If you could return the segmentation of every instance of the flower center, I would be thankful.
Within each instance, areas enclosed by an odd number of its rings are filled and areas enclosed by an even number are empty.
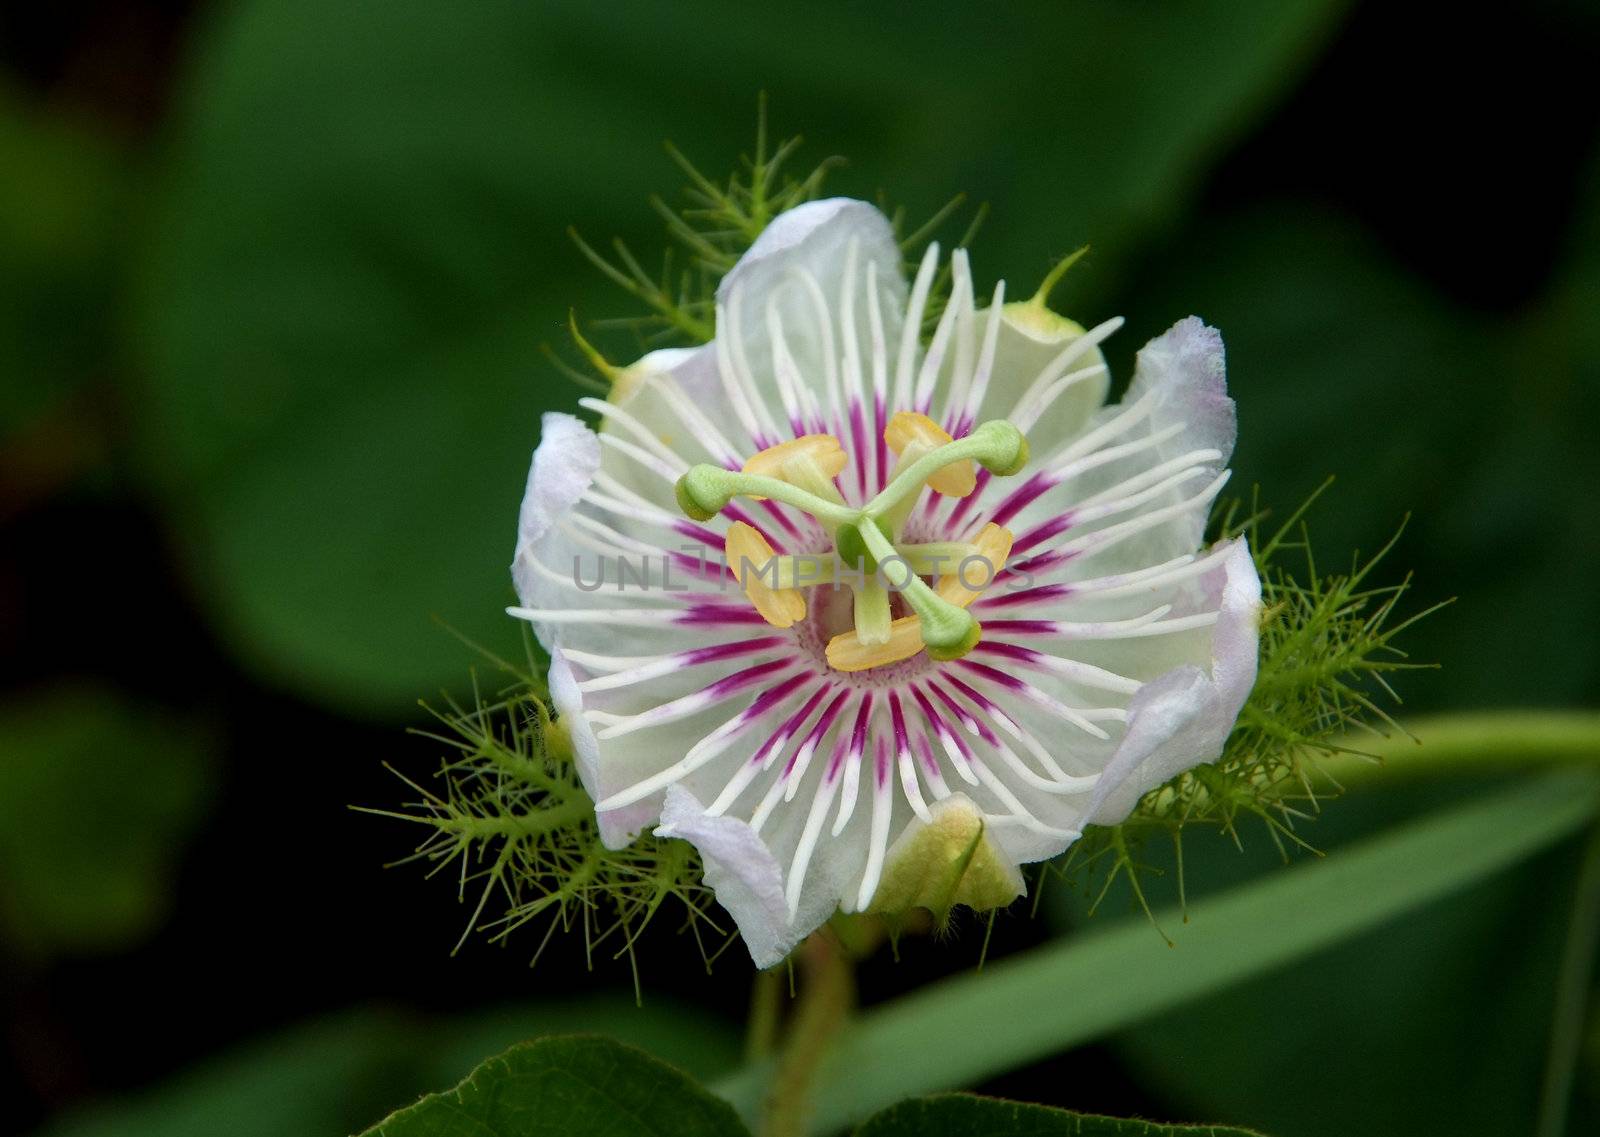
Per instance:
[[[812,517],[833,540],[832,555],[779,556],[758,529],[740,520],[729,527],[725,545],[726,561],[756,610],[774,627],[791,627],[806,616],[805,586],[847,584],[852,594],[851,626],[830,637],[826,660],[838,671],[860,671],[901,661],[924,651],[936,661],[960,658],[978,644],[982,628],[967,609],[1005,564],[1014,535],[991,523],[972,540],[910,544],[897,539],[924,486],[946,496],[965,497],[976,490],[975,463],[998,476],[1013,476],[1027,464],[1028,446],[1020,430],[1002,419],[984,423],[957,441],[926,416],[902,412],[890,419],[883,437],[898,459],[884,489],[859,509],[846,504],[834,481],[849,460],[839,440],[829,435],[806,435],[759,452],[739,472],[702,464],[691,468],[675,485],[678,504],[691,519],[707,521],[737,497],[782,502]],[[910,614],[895,617],[895,597]]]

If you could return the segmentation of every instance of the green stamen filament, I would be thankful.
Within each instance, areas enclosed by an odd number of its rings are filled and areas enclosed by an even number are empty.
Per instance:
[[[966,608],[942,598],[922,577],[947,577],[978,550],[969,542],[935,542],[897,547],[893,538],[928,480],[954,463],[974,461],[998,477],[1018,473],[1028,460],[1028,443],[1020,431],[1005,420],[993,420],[976,427],[967,437],[937,446],[906,447],[887,486],[860,510],[846,505],[833,480],[815,457],[802,452],[782,462],[783,479],[702,464],[691,467],[677,482],[674,493],[683,512],[697,521],[708,521],[738,496],[772,499],[803,511],[825,527],[833,539],[837,557],[795,556],[771,557],[772,589],[787,590],[837,582],[846,571],[859,574],[852,584],[855,633],[862,646],[875,647],[890,643],[894,624],[891,591],[897,592],[917,618],[919,633],[929,656],[937,661],[961,658],[979,642],[982,627]]]
[[[890,593],[874,573],[867,576],[865,582],[854,589],[854,625],[857,636],[863,645],[878,646],[889,642],[892,628],[892,615]]]
[[[831,583],[837,578],[838,562],[829,555],[790,555],[775,557],[776,569],[773,587],[777,589],[793,589]]]
[[[921,635],[930,657],[942,660],[960,658],[977,645],[981,632],[978,622],[968,611],[941,598],[914,572],[875,525],[865,524],[857,527],[869,550],[878,561],[882,573],[919,618]]]
[[[776,478],[741,473],[705,464],[693,466],[677,482],[675,489],[678,505],[694,520],[705,521],[716,515],[737,496],[766,497],[795,507],[823,522],[835,526],[853,522],[859,514],[846,506],[825,500],[807,490]]]
[[[1018,472],[1027,464],[1028,450],[1025,438],[1015,426],[1003,420],[992,420],[978,426],[966,437],[933,449],[897,471],[888,485],[863,508],[862,513],[869,517],[884,517],[907,497],[915,497],[929,478],[945,467],[959,461],[974,460],[996,475],[1007,476]]]

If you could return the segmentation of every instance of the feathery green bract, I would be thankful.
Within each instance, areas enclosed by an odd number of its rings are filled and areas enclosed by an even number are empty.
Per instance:
[[[700,883],[700,867],[693,848],[685,842],[645,835],[623,850],[606,849],[599,838],[592,801],[580,783],[565,728],[551,716],[535,684],[523,676],[511,693],[491,703],[476,697],[470,709],[455,705],[435,713],[442,729],[414,732],[448,748],[430,787],[395,771],[417,796],[396,810],[365,809],[361,811],[425,826],[427,834],[412,853],[395,864],[429,864],[429,876],[450,872],[457,877],[459,897],[475,906],[456,949],[475,930],[498,942],[531,925],[544,930],[532,954],[535,963],[556,931],[581,930],[589,960],[600,949],[632,962],[636,938],[663,908],[696,936],[709,963],[732,939],[706,912],[712,896]]]
[[[1142,879],[1151,870],[1138,859],[1142,843],[1153,835],[1169,835],[1178,848],[1177,898],[1183,900],[1182,839],[1191,826],[1211,829],[1242,845],[1242,821],[1258,821],[1286,861],[1292,849],[1318,854],[1296,827],[1315,818],[1324,800],[1338,795],[1341,786],[1319,766],[1321,759],[1337,754],[1361,754],[1343,743],[1353,730],[1402,730],[1380,702],[1400,702],[1388,679],[1394,673],[1432,666],[1410,662],[1394,642],[1398,634],[1444,605],[1440,604],[1399,620],[1395,611],[1410,584],[1409,576],[1393,586],[1370,586],[1369,579],[1401,533],[1364,561],[1355,557],[1348,572],[1319,576],[1304,518],[1331,479],[1269,535],[1262,529],[1266,514],[1256,507],[1241,521],[1238,501],[1223,508],[1218,524],[1222,537],[1247,536],[1263,586],[1258,677],[1218,761],[1191,769],[1144,798],[1127,821],[1113,827],[1090,827],[1066,855],[1045,869],[1093,890],[1096,908],[1119,877],[1126,879],[1136,901],[1149,913]],[[1298,565],[1282,563],[1292,553]]]
[[[597,328],[627,328],[637,335],[641,349],[710,342],[715,332],[715,293],[717,285],[776,215],[820,196],[827,174],[845,163],[840,156],[827,157],[796,178],[785,168],[804,140],[796,135],[771,146],[768,135],[766,99],[759,99],[756,142],[752,155],[742,155],[735,171],[722,183],[705,176],[673,143],[664,144],[669,157],[687,179],[679,207],[656,195],[650,202],[673,242],[661,254],[659,271],[652,274],[621,239],[613,239],[609,255],[597,249],[572,228],[568,233],[581,253],[594,267],[644,307],[644,314],[594,321]],[[878,203],[889,217],[903,253],[918,257],[924,245],[960,211],[966,195],[958,194],[908,234],[903,210]],[[952,270],[947,258],[937,271],[924,316],[923,332],[930,334],[948,300]],[[955,246],[964,247],[973,239],[988,210],[980,204]],[[587,387],[594,383],[578,369],[550,353],[556,368]],[[580,343],[587,357],[592,351]]]

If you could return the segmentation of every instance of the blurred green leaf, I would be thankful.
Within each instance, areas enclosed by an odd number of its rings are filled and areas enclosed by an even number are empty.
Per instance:
[[[1164,1013],[1115,1040],[1133,1073],[1172,1110],[1191,1116],[1226,1118],[1283,1137],[1339,1137],[1354,1133],[1405,1133],[1410,1137],[1485,1137],[1526,1130],[1538,1107],[1559,949],[1569,910],[1571,849],[1565,845],[1479,880],[1471,888],[1421,906],[1402,917]],[[1359,849],[1359,839],[1409,818],[1433,814],[1461,797],[1462,785],[1373,788],[1333,804],[1302,836],[1327,852],[1328,869]],[[1284,871],[1270,840],[1246,827],[1243,856],[1226,836],[1194,831],[1184,841],[1184,870],[1192,919],[1203,922],[1239,878],[1268,880]],[[1158,871],[1175,869],[1162,840],[1141,857]],[[1183,952],[1189,928],[1169,927]],[[1141,914],[1129,914],[1129,925],[1149,929]],[[1093,930],[1095,922],[1073,921],[1082,930]]]
[[[172,874],[185,837],[198,822],[211,790],[212,763],[205,734],[98,688],[82,687],[35,692],[0,707],[0,924],[7,937],[33,953],[112,951],[148,934],[164,917],[172,899]]]
[[[522,1041],[542,1035],[580,1030],[601,1031],[657,1054],[666,1055],[697,1078],[728,1070],[737,1060],[742,1042],[732,1026],[688,1007],[657,999],[637,1008],[630,1000],[607,997],[583,1002],[511,1006],[486,1014],[425,1022],[391,1012],[364,1010],[309,1025],[220,1057],[137,1099],[102,1105],[45,1129],[38,1137],[231,1137],[343,1137],[437,1085],[447,1084],[488,1057]]]
[[[855,1130],[855,1137],[925,1137],[933,1133],[941,1137],[1252,1137],[1246,1130],[1216,1126],[1171,1125],[1074,1113],[1057,1109],[966,1094],[947,1094],[906,1101],[876,1114]]]
[[[1600,801],[1600,781],[1586,773],[1562,772],[1526,781],[1452,809],[1431,813],[1351,847],[1325,862],[1298,865],[1213,898],[1192,916],[1171,948],[1144,922],[1095,929],[920,991],[863,1014],[822,1065],[818,1091],[818,1132],[860,1118],[904,1095],[967,1085],[1125,1027],[1381,925],[1389,919],[1461,890],[1569,835],[1592,818]],[[766,1072],[755,1067],[717,1085],[718,1092],[746,1108],[759,1097]],[[976,1023],[1004,1023],[1006,1029],[986,1032],[984,1046],[951,1045]],[[1161,925],[1177,928],[1182,916],[1172,911],[1157,914]],[[899,1055],[892,1068],[873,1063],[871,1055]]]
[[[519,1045],[482,1064],[454,1090],[429,1096],[366,1131],[366,1137],[593,1137],[631,1135],[669,1137],[747,1137],[747,1131],[730,1106],[712,1096],[674,1068],[639,1051],[601,1036],[553,1037]]]
[[[111,307],[118,280],[119,223],[131,173],[125,154],[107,138],[65,115],[33,104],[0,83],[0,230],[0,340],[0,439],[7,438],[77,386],[97,378],[106,361],[111,334]]]
[[[1042,274],[1051,256],[1093,237],[1109,267],[1153,220],[1173,213],[1206,163],[1308,61],[1342,4],[1334,0],[1137,8],[1108,1],[1034,9],[1029,36],[972,5],[934,5],[903,21],[844,4],[780,13],[722,0],[684,12],[639,2],[597,7],[492,3],[448,9],[414,0],[375,6],[293,2],[234,5],[219,12],[189,82],[170,179],[161,195],[142,292],[146,460],[159,477],[221,628],[241,656],[275,681],[329,703],[390,711],[458,676],[461,654],[429,622],[434,614],[480,641],[509,647],[516,633],[502,613],[515,516],[541,407],[570,406],[577,394],[538,358],[540,340],[560,342],[569,305],[588,317],[627,311],[560,235],[573,220],[594,234],[616,229],[642,250],[659,242],[644,199],[674,180],[656,147],[671,136],[712,171],[749,142],[756,91],[771,91],[776,126],[805,125],[861,162],[842,189],[870,197],[879,186],[923,214],[964,183],[1001,207],[986,273]],[[697,99],[662,99],[692,76]]]
[[[1585,585],[1600,551],[1600,530],[1588,523],[1600,486],[1600,456],[1587,435],[1600,410],[1600,387],[1582,379],[1575,335],[1583,320],[1528,324],[1465,312],[1404,271],[1366,232],[1338,215],[1265,206],[1201,223],[1162,258],[1129,301],[1130,329],[1119,338],[1125,360],[1144,339],[1192,311],[1219,327],[1227,343],[1229,384],[1240,411],[1235,486],[1261,485],[1267,503],[1292,507],[1331,474],[1338,480],[1312,513],[1311,524],[1325,571],[1344,568],[1351,550],[1376,548],[1409,513],[1414,519],[1388,564],[1415,573],[1423,600],[1460,596],[1457,606],[1407,633],[1406,650],[1413,659],[1442,664],[1441,670],[1407,676],[1402,693],[1414,706],[1548,706],[1584,701],[1600,684],[1593,644],[1569,629],[1600,622],[1600,592]]]

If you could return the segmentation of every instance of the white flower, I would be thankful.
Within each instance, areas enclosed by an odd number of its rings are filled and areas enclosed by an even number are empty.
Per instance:
[[[513,572],[525,617],[553,657],[549,681],[607,843],[620,848],[646,828],[694,842],[719,901],[733,916],[757,966],[770,967],[834,912],[870,909],[879,893],[926,898],[928,850],[979,842],[992,879],[958,893],[1001,901],[1023,890],[1018,865],[1058,855],[1089,825],[1120,822],[1147,791],[1218,755],[1255,677],[1260,584],[1243,540],[1200,548],[1207,511],[1225,480],[1236,427],[1218,332],[1190,317],[1144,347],[1125,400],[1101,407],[1109,383],[1099,346],[1120,320],[1085,331],[1034,300],[976,307],[965,253],[952,255],[952,296],[925,349],[920,334],[938,254],[930,249],[908,291],[888,221],[864,202],[832,198],[780,215],[718,287],[716,341],[698,349],[654,352],[623,373],[610,400],[579,400],[602,419],[598,434],[570,415],[546,414],[521,513]],[[863,555],[890,583],[846,572]],[[1002,571],[952,570],[971,556]]]

